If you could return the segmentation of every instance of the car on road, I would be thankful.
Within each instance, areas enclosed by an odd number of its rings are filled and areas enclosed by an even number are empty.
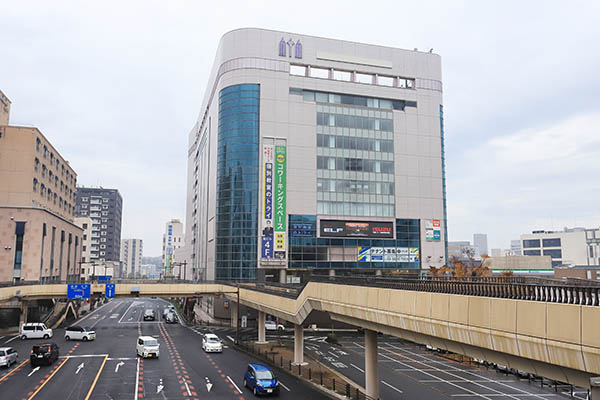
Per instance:
[[[0,366],[4,366],[9,367],[13,364],[17,362],[18,358],[18,353],[11,347],[0,347]]]
[[[175,307],[173,305],[169,305],[163,309],[163,317],[167,317],[165,316],[169,313],[175,313]]]
[[[244,376],[244,386],[252,390],[254,395],[256,396],[260,394],[272,394],[279,395],[279,383],[278,379],[270,368],[261,364],[248,364],[246,372]]]
[[[166,323],[177,323],[178,321],[176,314],[173,312],[168,312],[164,318]]]
[[[223,346],[221,341],[217,335],[210,333],[206,333],[208,334],[205,334],[202,340],[202,347],[205,352],[222,352]]]
[[[52,337],[53,333],[52,329],[47,328],[47,326],[43,323],[26,323],[21,326],[20,335],[22,340],[39,338],[48,339]]]
[[[81,340],[86,341],[91,340],[95,340],[95,331],[88,327],[74,326],[66,328],[64,337],[66,341],[73,340]]]
[[[44,364],[50,365],[59,358],[59,346],[55,343],[45,343],[47,344],[34,345],[30,353],[30,363],[32,368]]]
[[[144,321],[149,320],[155,321],[155,311],[152,309],[146,309],[143,317]]]
[[[149,336],[139,336],[136,347],[136,354],[141,357],[146,358],[159,358],[159,348],[160,346],[157,339],[153,337]]]
[[[278,324],[274,321],[265,321],[265,329],[268,331],[284,331],[285,329],[284,325],[280,324]]]

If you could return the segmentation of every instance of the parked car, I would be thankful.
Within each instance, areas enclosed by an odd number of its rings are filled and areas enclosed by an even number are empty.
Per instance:
[[[59,347],[54,343],[45,343],[47,344],[34,345],[30,353],[30,362],[32,368],[44,364],[50,365],[59,358]]]
[[[209,334],[205,334],[202,340],[202,347],[205,352],[222,352],[223,347],[222,344],[221,340],[215,334],[207,333]]]
[[[166,323],[177,323],[178,321],[176,314],[173,312],[168,312],[164,318]]]
[[[86,341],[91,340],[95,340],[95,331],[88,327],[72,326],[67,328],[66,327],[64,339],[68,341],[71,340],[81,340]]]
[[[149,336],[139,336],[136,347],[136,354],[141,357],[146,358],[159,358],[159,344],[157,339],[153,337]]]
[[[9,367],[13,364],[17,362],[18,358],[18,353],[11,347],[1,347],[0,350],[0,366],[4,366]]]
[[[21,326],[20,335],[22,340],[35,338],[39,338],[48,339],[52,337],[53,333],[52,329],[47,328],[47,326],[43,323],[26,323]]]
[[[279,383],[278,379],[268,366],[260,364],[248,364],[246,372],[244,376],[244,386],[252,390],[254,395],[256,396],[260,394],[279,394]]]
[[[155,311],[152,309],[147,309],[146,311],[145,309],[144,315],[143,317],[144,321],[149,320],[155,321]]]
[[[285,329],[284,325],[275,323],[275,321],[265,321],[265,329],[269,331],[284,331]]]

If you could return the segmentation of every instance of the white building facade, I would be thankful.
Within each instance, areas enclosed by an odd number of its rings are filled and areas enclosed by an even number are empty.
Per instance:
[[[165,233],[163,234],[162,255],[162,272],[164,276],[174,276],[173,265],[175,261],[174,255],[176,250],[185,245],[183,225],[179,219],[173,219],[165,224]]]
[[[552,257],[552,266],[571,266],[600,265],[600,229],[572,228],[566,228],[562,231],[535,231],[531,234],[525,234],[520,236],[522,252],[524,256],[531,256],[548,255]]]
[[[347,272],[352,271],[411,270],[417,273],[422,269],[445,264],[447,255],[441,58],[434,54],[261,29],[238,29],[225,34],[221,39],[198,120],[190,133],[188,150],[187,237],[190,245],[192,262],[201,279],[259,279],[278,275],[283,282],[287,271]]]
[[[144,274],[141,268],[142,264],[143,250],[143,239],[123,239],[121,242],[120,254],[121,254],[120,258],[122,271],[124,278],[134,278],[143,276]]]

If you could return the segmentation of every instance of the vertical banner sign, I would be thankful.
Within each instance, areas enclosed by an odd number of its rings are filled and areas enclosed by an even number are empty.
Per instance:
[[[426,229],[425,233],[426,241],[440,241],[441,239],[441,227],[440,220],[427,220],[426,223]]]
[[[275,245],[275,250],[274,254],[275,258],[281,259],[285,259],[286,241],[286,221],[287,217],[286,208],[286,161],[287,156],[286,151],[286,146],[275,146],[274,182],[274,223]]]
[[[264,206],[263,211],[261,257],[264,259],[272,259],[274,254],[273,252],[274,242],[273,203],[274,167],[274,146],[265,144],[263,147],[263,202]]]

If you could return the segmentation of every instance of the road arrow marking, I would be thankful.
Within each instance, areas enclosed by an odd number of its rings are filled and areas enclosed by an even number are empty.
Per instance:
[[[117,373],[119,369],[120,366],[124,365],[124,362],[122,361],[116,364],[115,373]]]
[[[157,392],[156,392],[157,394],[161,392],[162,391],[164,387],[162,383],[164,382],[162,381],[164,380],[160,379],[160,382],[158,386],[157,387]]]
[[[84,366],[84,363],[82,362],[77,368],[76,373],[77,375]]]
[[[27,375],[30,376],[40,369],[39,365],[38,367],[36,367]]]
[[[205,377],[206,383],[206,387],[208,392],[210,392],[212,387],[213,386],[208,377]]]

